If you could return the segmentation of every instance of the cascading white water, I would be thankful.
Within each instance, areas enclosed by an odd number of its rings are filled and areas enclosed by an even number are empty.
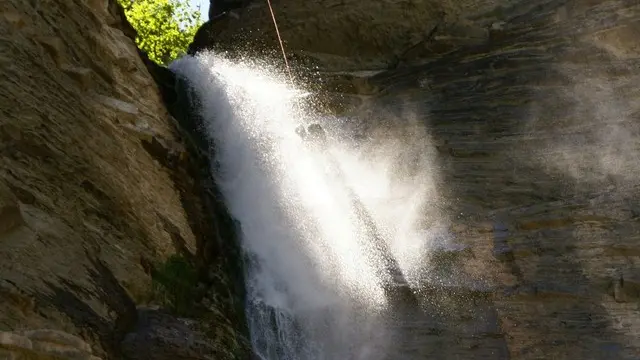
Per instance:
[[[201,99],[200,111],[206,126],[206,131],[215,147],[215,176],[232,215],[241,222],[242,244],[249,260],[246,269],[247,313],[254,351],[264,359],[292,360],[385,359],[391,338],[390,329],[385,324],[384,313],[389,304],[388,287],[395,281],[385,268],[385,256],[394,258],[410,285],[417,282],[431,238],[417,231],[425,212],[425,204],[434,192],[432,174],[428,166],[419,165],[420,171],[407,175],[396,166],[407,143],[389,141],[371,146],[362,143],[358,145],[342,136],[338,120],[322,122],[329,131],[330,140],[326,148],[321,149],[304,142],[294,131],[298,125],[321,121],[315,114],[310,113],[303,94],[285,85],[284,77],[263,64],[230,61],[210,53],[181,59],[171,64],[174,70],[189,80]],[[374,222],[378,236],[373,236],[367,220]],[[361,206],[354,205],[354,195],[359,199]],[[426,163],[425,157],[413,161]]]

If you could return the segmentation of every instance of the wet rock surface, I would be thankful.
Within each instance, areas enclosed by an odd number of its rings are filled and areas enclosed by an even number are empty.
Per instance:
[[[411,65],[374,76],[368,80],[380,89],[378,97],[373,97],[355,113],[370,114],[367,108],[394,109],[379,117],[381,121],[416,116],[425,121],[437,149],[442,192],[446,194],[456,241],[471,249],[454,264],[457,274],[451,279],[455,284],[469,279],[489,285],[491,291],[481,300],[458,291],[459,302],[446,295],[428,295],[427,314],[440,314],[441,333],[413,339],[414,354],[434,358],[540,359],[544,358],[635,359],[640,355],[637,279],[639,272],[640,221],[637,215],[640,102],[638,80],[640,65],[636,42],[627,39],[628,29],[640,29],[640,8],[636,2],[618,1],[556,3],[539,1],[504,13],[503,23],[491,31],[491,40],[484,45],[457,50],[419,65]],[[467,329],[490,325],[494,330],[483,335],[469,333]],[[440,262],[434,259],[431,266],[438,267]]]
[[[493,0],[437,1],[439,0],[409,1],[362,2],[351,0],[318,0],[302,2],[290,0],[272,1],[282,38],[292,60],[316,64],[325,70],[338,71],[350,70],[354,71],[378,69],[396,65],[401,58],[410,58],[422,53],[429,55],[484,41],[489,37],[486,24],[467,20],[468,16],[488,12],[504,2]],[[245,43],[254,50],[277,49],[278,44],[271,16],[266,2],[246,0],[244,8],[234,10],[235,16],[230,17],[207,36],[197,39],[196,47],[200,48],[212,45],[238,47]]]
[[[376,124],[394,127],[403,126],[403,121],[419,119],[426,125],[438,155],[436,159],[445,210],[451,217],[452,241],[464,248],[453,257],[435,249],[428,264],[433,278],[421,287],[422,307],[408,306],[389,321],[396,327],[397,342],[390,358],[471,359],[636,359],[640,357],[638,280],[640,256],[639,186],[640,56],[634,34],[640,34],[640,5],[635,1],[498,1],[445,3],[388,2],[380,3],[314,1],[301,4],[283,0],[274,4],[284,42],[294,63],[318,65],[325,88],[336,93],[336,103],[350,103],[340,109]],[[249,29],[260,29],[260,34],[275,39],[266,7],[251,4],[243,20],[229,26],[222,34],[242,36]]]

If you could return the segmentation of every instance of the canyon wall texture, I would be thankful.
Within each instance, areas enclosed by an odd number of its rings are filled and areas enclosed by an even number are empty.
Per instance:
[[[7,0],[0,3],[0,223],[0,358],[16,359],[124,359],[189,359],[232,359],[247,347],[242,335],[242,291],[233,274],[234,225],[216,195],[208,171],[209,164],[183,132],[162,101],[176,101],[171,73],[150,63],[134,44],[135,34],[115,0],[80,1],[76,0],[44,1]],[[186,294],[160,293],[153,274],[163,276],[162,264],[179,264],[195,273],[195,281],[183,290],[193,297],[189,307],[198,313],[180,314],[165,310],[168,296],[176,311],[176,300]],[[199,317],[200,322],[182,320],[178,315]],[[155,80],[163,80],[165,88],[162,94]]]
[[[318,69],[326,91],[338,94],[342,112],[362,118],[365,127],[392,129],[419,122],[427,128],[438,154],[436,162],[444,211],[450,215],[456,250],[435,250],[429,264],[437,282],[425,285],[426,313],[408,309],[399,330],[398,352],[417,359],[636,359],[640,357],[640,188],[640,125],[640,3],[631,0],[442,1],[272,1],[288,54],[300,73]],[[278,50],[266,2],[258,1],[225,20],[208,26],[215,31],[201,33],[199,47],[224,47],[232,38]]]
[[[424,55],[436,54],[455,47],[477,43],[487,38],[486,22],[471,22],[467,18],[476,14],[485,14],[504,2],[493,0],[464,0],[460,1],[438,0],[399,0],[368,2],[349,0],[318,0],[301,2],[290,0],[277,0],[272,2],[282,38],[290,56],[317,64],[325,70],[362,70],[383,68],[397,63],[399,58],[415,57],[420,53]],[[203,44],[217,43],[224,44],[230,40],[235,44],[243,44],[239,40],[246,41],[252,49],[261,48],[277,48],[278,44],[271,16],[266,1],[247,1],[244,8],[231,11],[236,15],[221,23],[207,40],[202,39]]]
[[[461,248],[435,252],[427,266],[448,276],[440,284],[425,284],[427,312],[406,312],[398,348],[419,358],[558,359],[636,359],[640,357],[640,271],[640,203],[639,194],[640,47],[640,4],[633,0],[386,1],[382,2],[273,0],[282,36],[299,75],[314,66],[327,94],[335,94],[341,110],[367,120],[373,128],[383,125],[402,127],[410,118],[426,125],[436,150],[443,210],[452,216],[450,228]],[[133,44],[134,34],[114,1],[7,1],[0,3],[0,299],[0,358],[171,359],[237,358],[247,349],[242,334],[240,263],[233,243],[235,223],[228,217],[208,176],[208,160],[194,134],[180,130],[185,118],[171,73],[148,62]],[[193,50],[214,46],[278,50],[266,2],[257,1],[219,22],[206,24],[195,39]],[[165,310],[154,284],[154,275],[177,254],[197,270],[195,322]]]

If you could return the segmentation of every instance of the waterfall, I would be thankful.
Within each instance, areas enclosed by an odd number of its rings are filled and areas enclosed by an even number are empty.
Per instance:
[[[420,280],[435,231],[442,223],[431,202],[436,197],[435,178],[428,149],[411,146],[407,138],[389,135],[385,140],[351,136],[350,120],[316,114],[305,93],[286,84],[285,76],[266,64],[251,60],[232,61],[212,53],[204,53],[194,57],[186,57],[172,63],[172,69],[188,80],[201,99],[199,112],[212,145],[214,176],[233,216],[240,221],[242,246],[246,254],[247,315],[253,349],[262,359],[297,360],[388,359],[395,337],[389,314],[395,303],[412,294]],[[307,142],[295,131],[298,126],[305,126],[319,122],[326,131],[328,139],[325,145]],[[424,132],[416,143],[427,144]]]

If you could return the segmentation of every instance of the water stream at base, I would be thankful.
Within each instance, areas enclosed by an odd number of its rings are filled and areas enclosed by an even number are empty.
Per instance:
[[[419,281],[435,231],[421,232],[426,217],[433,212],[430,201],[435,198],[434,174],[427,151],[403,137],[389,135],[385,138],[355,140],[345,125],[349,120],[318,116],[303,93],[285,84],[285,77],[267,65],[254,61],[234,61],[210,53],[180,59],[172,64],[173,70],[187,78],[201,99],[200,112],[214,148],[215,176],[232,215],[241,222],[242,245],[248,259],[246,267],[247,302],[246,307],[253,349],[262,359],[295,360],[390,359],[396,334],[389,323],[400,292],[410,297],[409,289]],[[297,126],[320,122],[328,132],[328,142],[324,147],[305,142],[295,131]],[[437,216],[430,216],[429,229],[435,229],[444,221]],[[426,144],[426,134],[412,133],[416,144]]]

